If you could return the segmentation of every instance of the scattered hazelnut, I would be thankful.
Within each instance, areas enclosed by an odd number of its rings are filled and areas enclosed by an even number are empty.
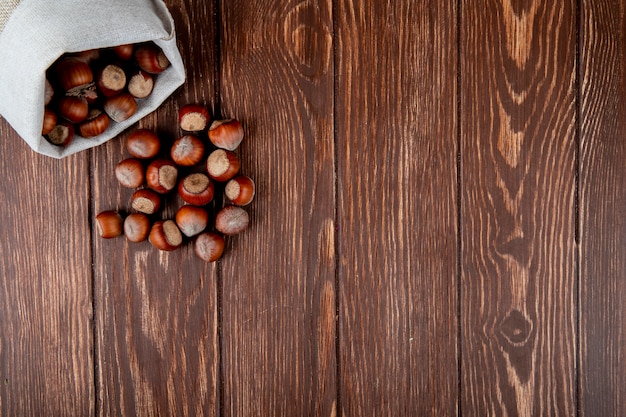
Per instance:
[[[215,221],[215,229],[226,235],[234,235],[240,233],[246,229],[249,223],[249,215],[243,208],[232,205],[228,205],[223,208],[217,213]]]
[[[142,189],[135,191],[131,197],[131,207],[138,212],[150,215],[158,212],[161,207],[161,198],[159,194],[154,191],[150,189]]]
[[[181,246],[183,240],[181,232],[175,222],[171,220],[161,221],[154,222],[149,235],[149,241],[158,249],[164,251],[171,251],[176,249]]]
[[[160,140],[156,134],[150,130],[146,129],[138,129],[131,133],[126,142],[126,146],[129,153],[136,158],[145,159],[149,159],[154,157],[160,152]]]
[[[240,122],[234,119],[229,119],[227,120],[217,120],[212,123],[209,129],[208,134],[209,139],[216,147],[228,150],[233,151],[239,146],[243,139],[244,133],[243,128]]]
[[[178,189],[178,193],[183,200],[189,204],[197,206],[202,206],[207,204],[212,201],[214,194],[214,187],[209,177],[202,173],[192,173],[184,178],[179,184]]]
[[[188,237],[194,236],[202,232],[207,227],[208,221],[208,214],[206,210],[200,207],[189,205],[183,205],[177,212],[175,218],[176,223],[183,234]]]
[[[238,173],[240,166],[239,160],[235,153],[231,151],[222,149],[217,149],[210,154],[207,160],[206,168],[209,176],[213,179],[219,182],[225,182],[232,178]]]
[[[182,130],[191,132],[195,132],[204,130],[210,120],[210,116],[206,107],[196,104],[186,104],[179,109],[179,125]]]
[[[102,238],[113,238],[122,235],[123,225],[122,227],[123,220],[121,216],[118,212],[112,210],[108,210],[100,213],[96,216],[96,220],[97,230],[99,234]]]
[[[142,213],[132,213],[126,217],[123,224],[124,234],[129,241],[134,242],[141,242],[147,239],[150,231],[150,222],[149,218],[146,214]]]
[[[194,243],[194,252],[198,257],[207,262],[214,262],[221,258],[224,251],[225,244],[224,237],[219,234],[211,232],[206,232],[197,236]]]
[[[146,177],[147,185],[156,192],[163,194],[170,192],[175,188],[178,174],[178,170],[175,164],[171,161],[162,159],[158,159],[149,164],[146,173]]]
[[[127,188],[136,188],[143,184],[145,177],[144,167],[140,160],[133,158],[128,158],[118,163],[115,169],[115,174],[117,179],[121,185]]]
[[[186,135],[179,138],[173,143],[170,154],[173,161],[180,166],[192,166],[200,162],[205,152],[205,147],[203,142],[198,137],[191,135]]]
[[[225,187],[225,196],[234,204],[240,206],[244,206],[250,203],[253,199],[255,195],[255,185],[253,181],[250,177],[243,175],[239,175],[228,181]]]

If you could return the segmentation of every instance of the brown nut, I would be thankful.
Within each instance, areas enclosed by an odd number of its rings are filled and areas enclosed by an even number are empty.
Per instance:
[[[156,134],[152,131],[147,129],[138,129],[131,133],[127,140],[126,145],[128,152],[133,156],[140,159],[149,159],[154,157],[160,152],[160,140]]]
[[[180,166],[192,166],[198,164],[203,158],[205,151],[204,143],[198,137],[191,135],[186,135],[179,138],[173,143],[170,154],[173,161]]]
[[[123,225],[122,227],[123,220],[120,214],[116,211],[111,210],[107,210],[99,213],[96,217],[96,223],[98,234],[103,238],[113,238],[122,235]]]
[[[159,47],[152,43],[148,43],[137,46],[135,53],[135,59],[140,68],[145,71],[152,74],[159,74],[169,67],[170,63],[163,51]]]
[[[110,119],[107,114],[98,109],[92,109],[89,113],[86,120],[82,122],[79,126],[79,131],[81,135],[86,138],[94,137],[104,133],[108,127],[110,123]]]
[[[137,109],[137,104],[134,97],[129,93],[124,93],[124,92],[106,99],[103,106],[104,110],[114,122],[120,122],[124,121],[134,115]]]
[[[136,188],[140,186],[144,183],[145,173],[143,165],[140,160],[133,158],[128,158],[118,163],[115,169],[115,175],[119,183],[126,188]]]
[[[224,251],[225,243],[224,237],[219,234],[211,232],[206,232],[197,236],[194,243],[194,251],[197,256],[207,262],[214,262],[221,258]]]
[[[175,218],[176,223],[183,234],[188,237],[194,236],[202,232],[207,226],[209,220],[207,211],[200,207],[189,205],[183,205],[177,212]]]
[[[214,186],[210,179],[207,175],[200,173],[194,173],[185,177],[179,184],[178,189],[178,193],[180,196],[186,203],[198,206],[206,205],[212,201],[214,194]]]
[[[148,187],[159,193],[164,194],[173,190],[176,186],[178,173],[178,169],[175,164],[171,161],[163,159],[159,159],[150,163],[146,172],[146,179]]]
[[[159,211],[161,207],[161,198],[159,194],[154,191],[150,189],[141,189],[136,191],[135,191],[131,197],[131,207],[138,212],[150,215],[155,213]]]
[[[206,107],[198,104],[186,104],[179,109],[179,125],[182,130],[192,132],[197,132],[205,129],[210,120],[210,116]]]
[[[234,235],[243,232],[248,227],[249,221],[249,215],[243,208],[236,206],[231,205],[223,207],[217,214],[215,221],[215,229],[226,235]]]
[[[240,167],[240,163],[236,154],[232,151],[221,149],[217,149],[211,153],[207,159],[206,167],[209,177],[219,182],[224,182],[229,180],[235,176],[238,172]]]
[[[255,185],[253,181],[250,177],[243,175],[238,175],[227,182],[224,192],[227,198],[234,204],[240,206],[244,206],[252,202],[255,195]]]
[[[134,242],[141,242],[146,240],[149,234],[150,230],[150,222],[149,218],[146,214],[142,213],[132,213],[126,217],[123,224],[124,234],[129,241]]]
[[[171,220],[166,220],[164,221],[159,221],[155,222],[150,231],[149,238],[150,243],[158,249],[164,251],[171,251],[176,249],[181,246],[183,240],[181,232],[175,222]]]
[[[228,150],[233,151],[239,146],[243,139],[244,133],[242,125],[238,120],[232,119],[228,119],[226,120],[217,120],[212,123],[209,129],[208,134],[209,139],[216,147]]]

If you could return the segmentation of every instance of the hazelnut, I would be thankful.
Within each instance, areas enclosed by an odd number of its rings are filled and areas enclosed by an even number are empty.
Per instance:
[[[182,245],[182,235],[178,227],[174,221],[170,220],[161,221],[154,222],[149,235],[149,241],[158,249],[164,251],[171,251],[176,249]]]
[[[113,238],[122,235],[123,225],[122,227],[123,220],[121,216],[118,212],[112,210],[108,210],[100,213],[96,216],[96,222],[98,234],[103,238]]]
[[[134,242],[141,242],[146,240],[150,231],[150,222],[149,218],[146,214],[142,213],[132,213],[126,217],[123,224],[124,234],[129,241]]]
[[[191,135],[186,135],[179,138],[173,143],[170,154],[173,161],[180,166],[192,166],[200,162],[204,156],[205,148],[204,144],[198,137]]]
[[[201,206],[205,205],[212,201],[214,194],[214,187],[211,181],[207,175],[200,173],[194,173],[185,177],[179,184],[178,189],[178,193],[184,201],[192,205]]]
[[[210,116],[206,107],[196,104],[188,104],[181,107],[179,111],[179,125],[182,130],[191,132],[195,132],[204,130],[210,120]]]
[[[163,194],[170,192],[176,187],[178,172],[176,165],[171,161],[162,159],[158,159],[149,164],[146,173],[146,177],[147,185],[156,192]]]
[[[189,205],[183,205],[177,212],[175,218],[176,223],[183,234],[188,237],[194,236],[202,232],[207,227],[208,221],[208,214],[206,210],[200,207]]]
[[[244,133],[243,128],[240,122],[234,119],[229,119],[227,120],[217,120],[212,123],[209,129],[208,134],[209,139],[216,147],[228,150],[233,151],[239,146],[243,139]]]
[[[136,113],[137,108],[137,104],[134,97],[129,93],[120,93],[120,94],[107,98],[104,103],[104,110],[112,120],[119,123],[126,120]]]
[[[140,68],[145,71],[152,74],[157,74],[162,72],[169,67],[170,63],[163,51],[159,47],[152,43],[147,43],[138,46],[135,51],[135,59]]]
[[[244,206],[250,203],[253,199],[255,195],[255,185],[252,179],[244,175],[238,175],[227,182],[224,192],[227,198],[234,204],[240,206]]]
[[[207,262],[214,262],[221,258],[224,251],[225,244],[224,237],[219,234],[211,232],[206,232],[197,236],[194,243],[194,251],[197,256]]]
[[[249,223],[249,214],[242,208],[237,206],[229,205],[223,208],[217,213],[215,221],[215,229],[226,235],[234,235],[240,233],[246,229]]]
[[[235,153],[231,151],[222,149],[217,149],[210,154],[207,160],[206,166],[208,175],[213,179],[219,182],[225,182],[232,178],[238,173],[240,166],[239,160]]]
[[[115,169],[115,174],[118,181],[121,185],[127,188],[136,188],[143,184],[145,177],[144,167],[140,160],[133,158],[128,158],[118,163]]]
[[[129,153],[136,158],[143,159],[149,159],[154,157],[160,152],[160,140],[156,134],[150,130],[146,129],[138,129],[131,133],[126,142],[126,146]]]
[[[81,135],[86,138],[97,136],[103,133],[108,127],[110,123],[110,119],[107,114],[98,109],[90,110],[86,120],[79,125],[79,131]]]
[[[131,207],[138,212],[150,215],[155,213],[159,211],[161,207],[161,196],[154,191],[150,189],[141,189],[136,191],[135,191],[131,197]]]

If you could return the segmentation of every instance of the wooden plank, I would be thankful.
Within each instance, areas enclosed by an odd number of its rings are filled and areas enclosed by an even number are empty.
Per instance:
[[[626,416],[626,334],[624,326],[626,322],[626,225],[624,221],[626,214],[626,168],[624,164],[626,157],[626,4],[622,1],[592,1],[584,0],[581,5],[580,49],[581,71],[581,135],[580,214],[581,218],[580,257],[581,262],[580,319],[580,403],[581,415]]]
[[[457,361],[457,211],[457,81],[456,1],[409,1],[341,0],[336,3],[337,92],[338,201],[340,310],[340,395],[343,416],[377,415],[410,416],[421,415],[453,415],[457,413],[458,384]]]
[[[245,127],[245,139],[238,152],[242,162],[242,171],[257,181],[257,198],[249,207],[252,227],[243,234],[228,240],[228,253],[222,263],[223,287],[223,325],[222,330],[224,383],[223,414],[227,416],[277,416],[334,415],[336,394],[335,325],[335,211],[333,125],[333,71],[331,2],[263,0],[255,2],[221,1],[221,88],[222,116],[241,119]]]
[[[94,392],[91,266],[89,223],[89,159],[86,153],[59,160],[35,154],[4,120],[0,120],[0,172],[3,179],[0,183],[0,215],[3,220],[0,235],[0,394],[0,416],[76,415],[89,416],[94,414]]]
[[[576,258],[575,253],[576,127],[576,1],[555,2],[492,0],[484,2],[463,1],[461,22],[462,194],[462,335],[461,408],[466,415],[574,415],[576,390]]]
[[[94,248],[98,405],[98,415],[134,416],[155,415],[171,415],[184,416],[219,415],[219,363],[217,265],[206,263],[195,257],[191,243],[172,253],[159,252],[147,242],[133,244],[120,237],[109,241],[94,237]],[[189,102],[203,103],[211,107],[215,105],[216,32],[213,2],[193,3],[172,0],[167,2],[176,24],[177,40],[186,67],[187,81],[159,110],[143,120],[138,126],[157,130],[166,148],[182,133],[178,130],[177,111],[180,106]],[[104,209],[127,209],[132,190],[120,188],[115,179],[114,170],[117,163],[128,156],[123,145],[131,129],[120,137],[95,150],[93,154],[93,183],[94,215]],[[172,198],[160,217],[173,218],[175,208],[182,203],[179,198]]]

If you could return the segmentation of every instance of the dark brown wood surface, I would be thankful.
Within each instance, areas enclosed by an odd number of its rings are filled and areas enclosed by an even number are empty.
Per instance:
[[[459,416],[507,415],[626,416],[626,305],[626,194],[626,125],[626,3],[622,0],[544,2],[508,0],[428,2],[424,1],[331,0],[324,2],[265,0],[259,2],[166,0],[176,23],[177,40],[187,71],[187,83],[135,127],[155,128],[167,146],[180,134],[175,117],[182,103],[205,103],[216,117],[237,117],[244,123],[246,139],[238,151],[244,172],[256,180],[258,196],[249,208],[252,227],[228,241],[225,258],[211,265],[197,259],[189,244],[174,253],[160,253],[148,243],[131,244],[124,239],[102,240],[97,236],[93,217],[102,209],[127,209],[131,190],[119,188],[112,171],[127,154],[123,144],[130,131],[102,146],[59,161],[33,153],[4,120],[0,120],[0,219],[0,416],[201,416],[321,416],[414,415]],[[173,200],[162,215],[171,218],[179,201]]]
[[[461,175],[462,205],[461,356],[461,409],[471,415],[573,415],[576,408],[576,247],[575,242],[576,208],[576,4],[572,1],[546,3],[530,2],[489,1],[482,3],[464,2],[461,29]]]
[[[626,414],[626,385],[622,379],[626,372],[626,310],[624,302],[626,295],[626,169],[626,41],[626,3],[615,1],[583,1],[581,10],[580,59],[581,94],[580,99],[581,134],[580,153],[580,256],[581,260],[580,289],[580,406],[582,415],[620,416]]]

